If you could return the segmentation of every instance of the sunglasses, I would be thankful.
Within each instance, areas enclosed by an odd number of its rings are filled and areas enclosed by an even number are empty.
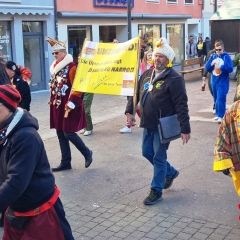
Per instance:
[[[58,52],[52,52],[52,55],[58,55],[60,53]]]
[[[222,49],[215,49],[215,51],[222,51]]]

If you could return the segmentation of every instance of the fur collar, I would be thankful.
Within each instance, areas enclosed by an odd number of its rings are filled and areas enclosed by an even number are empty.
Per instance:
[[[50,68],[50,71],[51,75],[55,76],[58,72],[70,63],[73,62],[73,58],[72,55],[68,54],[67,54],[63,60],[61,61],[54,67],[54,63],[55,65],[56,61],[53,62]]]

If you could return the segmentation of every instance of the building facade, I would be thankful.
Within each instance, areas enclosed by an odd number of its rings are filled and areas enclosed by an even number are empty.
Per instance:
[[[211,28],[212,36],[213,36],[217,39],[222,39],[224,43],[224,49],[233,57],[235,54],[240,52],[240,4],[238,1],[232,0],[225,0],[224,4],[216,11],[210,19]]]
[[[54,11],[54,0],[0,0],[0,56],[7,60],[11,60],[20,65],[23,65],[30,68],[32,76],[30,87],[32,91],[42,90],[47,88],[47,84],[50,78],[49,73],[49,67],[52,61],[48,54],[51,50],[44,38],[48,35],[55,36]]]
[[[165,37],[176,53],[175,64],[180,64],[181,59],[185,59],[185,45],[190,35],[194,35],[195,39],[201,34],[202,29],[201,25],[202,11],[202,1],[190,0],[131,0],[131,32],[132,37],[137,37],[140,29],[143,37],[142,45],[147,48],[154,48],[154,43],[161,37]],[[59,40],[68,40],[68,52],[72,54],[77,62],[77,57],[81,50],[85,37],[96,42],[112,42],[115,37],[121,42],[128,41],[128,25],[127,16],[129,16],[127,9],[127,0],[71,0],[67,1],[61,0],[57,0],[58,34]]]

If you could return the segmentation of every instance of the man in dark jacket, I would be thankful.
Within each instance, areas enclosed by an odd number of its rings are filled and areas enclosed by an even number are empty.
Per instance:
[[[136,103],[140,102],[140,106],[141,118],[140,127],[143,127],[142,153],[145,158],[153,165],[154,169],[153,177],[151,185],[151,190],[149,196],[143,201],[145,205],[149,205],[154,204],[161,199],[163,189],[167,189],[172,185],[173,181],[180,173],[167,161],[167,150],[169,146],[169,143],[163,144],[160,141],[158,130],[158,119],[160,116],[159,112],[161,111],[161,117],[170,116],[176,114],[180,123],[181,129],[181,137],[184,145],[190,138],[190,125],[189,120],[187,98],[184,79],[172,68],[172,61],[175,56],[175,54],[171,47],[166,43],[166,39],[161,38],[156,47],[153,53],[154,65],[154,69],[150,69],[144,72],[140,78],[137,90],[137,99]],[[134,125],[135,119],[133,115],[133,97],[128,102],[125,113],[132,126]]]
[[[43,142],[37,131],[39,127],[36,119],[29,113],[21,108],[17,108],[21,98],[20,94],[12,85],[1,85],[0,88],[0,211],[6,210],[4,222],[4,231],[3,240],[37,239],[66,240],[74,240],[70,226],[66,219],[63,207],[59,197],[60,192],[56,186],[54,177],[51,172],[50,167]]]
[[[208,53],[211,49],[211,41],[209,37],[206,37],[204,42],[203,43],[203,51],[205,56],[207,56]]]
[[[92,151],[86,146],[82,140],[76,133],[78,131],[86,127],[86,120],[84,108],[84,104],[82,98],[83,93],[81,92],[72,91],[72,86],[76,71],[76,66],[71,55],[66,53],[66,47],[65,43],[56,40],[49,37],[45,37],[52,47],[52,53],[55,59],[50,68],[51,77],[49,85],[50,85],[51,94],[49,103],[50,107],[50,128],[55,128],[59,141],[60,148],[62,156],[61,162],[59,166],[55,168],[52,168],[52,171],[59,171],[71,169],[71,151],[69,141],[81,152],[85,159],[85,168],[88,168],[92,162]]]

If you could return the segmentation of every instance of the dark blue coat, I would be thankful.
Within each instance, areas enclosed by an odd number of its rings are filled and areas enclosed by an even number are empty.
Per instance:
[[[37,120],[29,113],[25,110],[19,108],[16,113],[8,128],[6,137],[0,147],[0,211],[2,211],[9,206],[15,211],[20,212],[25,212],[36,208],[40,206],[51,198],[54,192],[55,179],[50,169],[50,167],[43,143],[43,142],[37,131],[39,126]]]

